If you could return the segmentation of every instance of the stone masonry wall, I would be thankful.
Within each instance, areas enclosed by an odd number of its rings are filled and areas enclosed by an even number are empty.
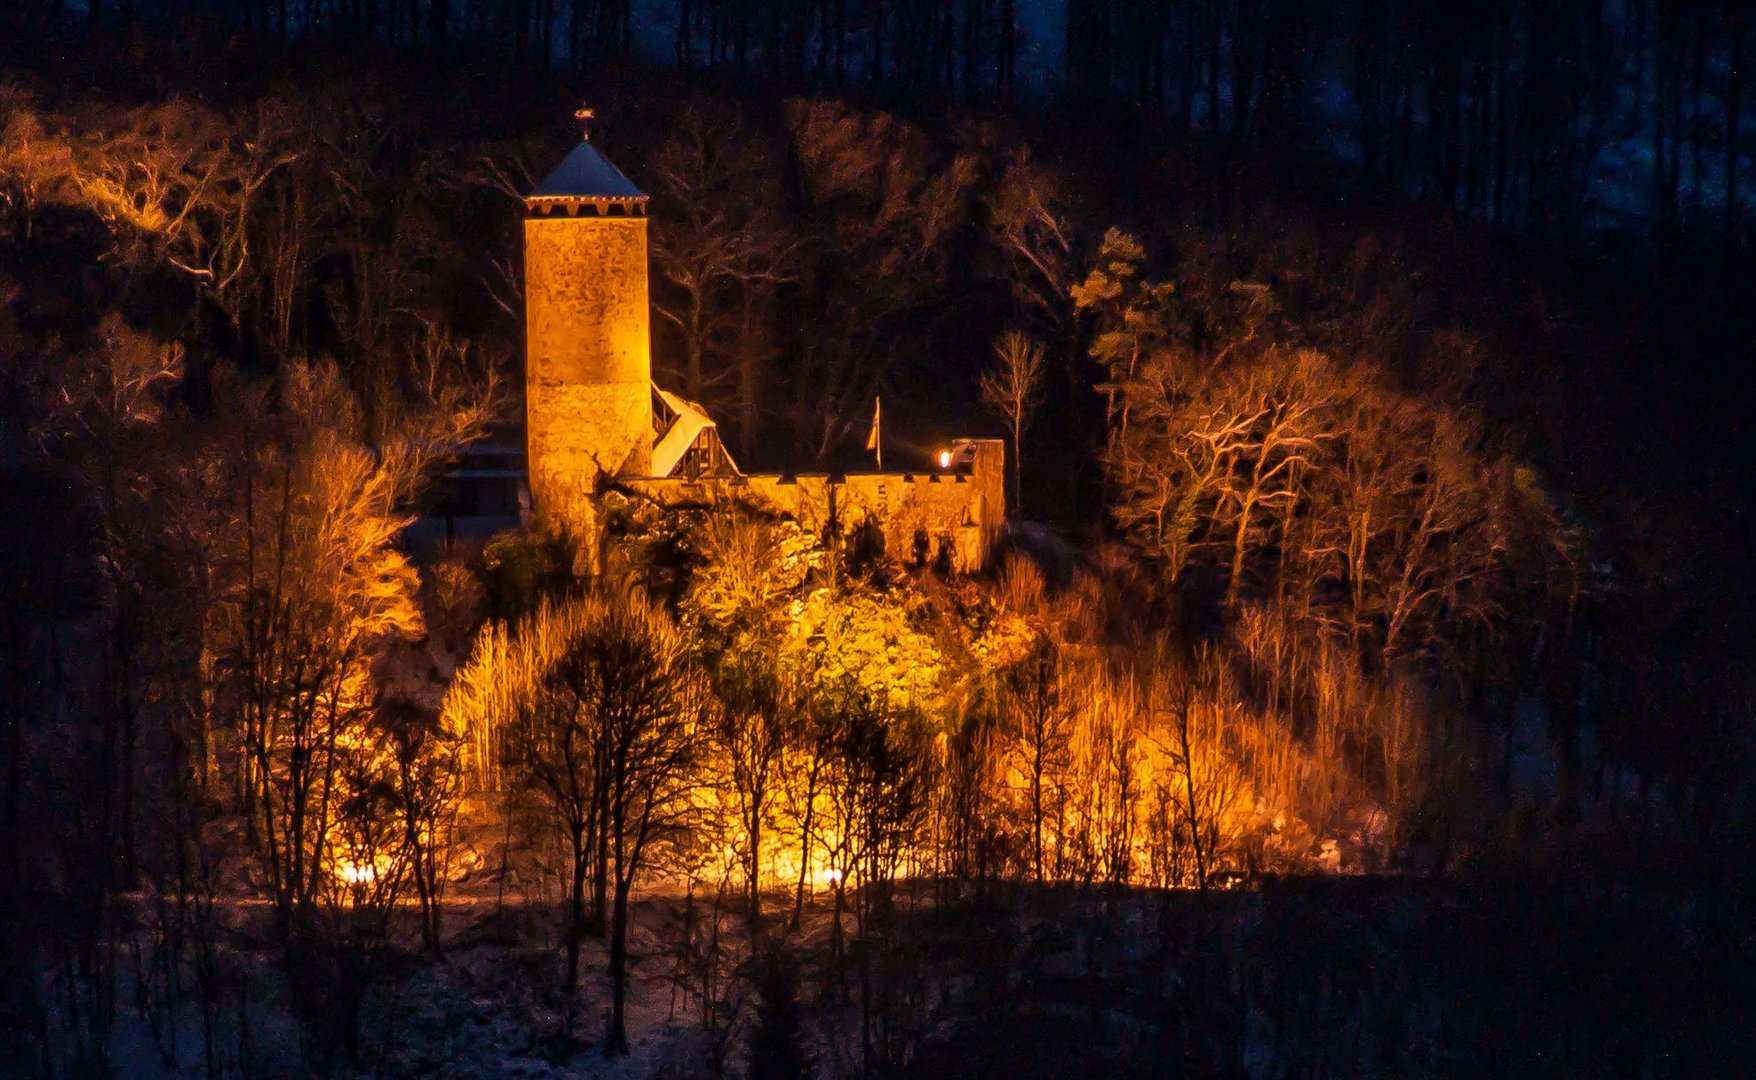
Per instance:
[[[978,453],[975,468],[962,473],[856,473],[835,477],[817,473],[785,478],[774,474],[697,479],[649,478],[626,481],[632,488],[664,504],[709,503],[740,500],[798,521],[804,528],[823,533],[833,518],[844,536],[871,524],[876,527],[888,556],[910,565],[922,554],[928,562],[945,556],[954,570],[966,573],[983,571],[999,537],[1005,514],[1002,483],[1004,454],[996,442],[994,458]]]
[[[525,219],[525,274],[527,345],[526,400],[531,492],[539,515],[585,536],[595,520],[585,497],[594,487],[599,468],[640,476],[649,471],[652,436],[650,385],[650,336],[647,265],[647,221],[644,217],[552,216]]]

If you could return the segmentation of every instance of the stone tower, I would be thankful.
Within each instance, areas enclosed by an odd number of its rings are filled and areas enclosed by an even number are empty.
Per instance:
[[[654,429],[652,397],[648,284],[647,197],[587,141],[582,141],[525,200],[526,398],[530,489],[537,514],[545,523],[587,536],[596,527],[588,499],[600,474],[643,476],[650,471]],[[581,121],[590,121],[590,110],[580,110]]]

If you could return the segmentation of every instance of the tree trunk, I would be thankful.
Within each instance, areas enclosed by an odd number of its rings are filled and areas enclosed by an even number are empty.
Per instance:
[[[1033,858],[1035,879],[1040,884],[1044,881],[1043,866],[1043,835],[1044,817],[1043,794],[1043,770],[1041,742],[1040,740],[1033,764],[1032,775]]]
[[[751,798],[750,818],[748,824],[750,852],[748,870],[748,910],[752,939],[758,938],[762,916],[759,873],[761,857],[760,845],[763,792],[753,790]]]
[[[1015,410],[1012,418],[1013,450],[1013,499],[1012,504],[1015,513],[1022,515],[1022,453],[1021,449],[1022,415]]]
[[[593,899],[591,915],[591,926],[594,933],[601,933],[605,925],[609,870],[607,787],[600,781],[598,787],[604,794],[597,799],[599,807],[594,811],[595,825],[592,834],[592,841],[595,846],[595,868],[593,878]]]
[[[566,985],[567,1003],[565,1018],[564,1034],[569,1041],[573,1038],[577,1012],[580,948],[585,929],[584,889],[586,883],[588,860],[585,844],[585,825],[575,823],[571,828],[571,842],[573,854],[572,887],[569,898],[566,957],[567,961]]]
[[[797,930],[801,924],[802,910],[810,865],[809,858],[813,845],[811,836],[814,814],[814,805],[817,783],[817,767],[814,763],[808,775],[805,796],[806,804],[802,822],[801,859],[794,908],[791,923],[792,929]]]
[[[1243,574],[1249,527],[1254,510],[1255,497],[1254,493],[1244,500],[1240,513],[1239,520],[1234,539],[1230,578],[1227,586],[1226,601],[1227,607],[1235,607],[1239,595]]]
[[[611,1010],[603,1048],[606,1056],[622,1055],[628,1051],[625,1017],[625,1009],[627,982],[627,950],[628,904],[632,874],[619,874],[614,894],[609,947],[609,972],[611,987]]]

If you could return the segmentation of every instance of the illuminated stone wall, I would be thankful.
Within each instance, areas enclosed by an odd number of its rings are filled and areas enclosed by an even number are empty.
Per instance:
[[[771,474],[691,480],[652,478],[628,481],[631,487],[665,504],[739,501],[793,519],[814,532],[824,532],[832,519],[845,537],[871,524],[882,538],[886,555],[905,564],[946,558],[953,570],[968,573],[985,569],[1005,518],[1003,490],[1004,450],[998,440],[978,440],[974,465],[967,472],[857,473],[834,477],[822,473],[785,477]]]
[[[588,210],[580,216],[532,216],[525,220],[525,277],[527,348],[526,398],[530,485],[537,515],[546,522],[587,536],[594,530],[594,516],[588,500],[600,469],[640,476],[650,471],[652,426],[646,218],[642,217],[599,217]]]
[[[997,439],[959,439],[952,442],[953,451],[960,453],[966,448],[974,452],[968,474],[971,482],[979,488],[983,515],[983,543],[985,551],[991,551],[1000,538],[1000,531],[1005,521],[1005,479],[1007,467],[1004,441]]]

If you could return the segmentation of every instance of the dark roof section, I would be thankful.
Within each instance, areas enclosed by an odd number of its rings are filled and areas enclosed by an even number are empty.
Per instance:
[[[642,192],[589,142],[580,142],[567,156],[527,197],[527,201],[576,200],[586,201],[645,202],[649,196]]]

